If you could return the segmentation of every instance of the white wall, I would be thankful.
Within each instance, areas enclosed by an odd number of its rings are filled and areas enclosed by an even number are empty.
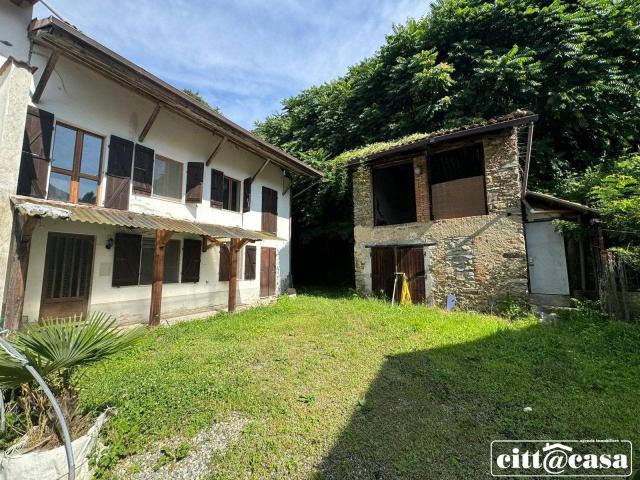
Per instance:
[[[104,136],[103,173],[106,167],[110,134],[136,141],[155,105],[150,101],[61,56],[38,105],[42,109],[54,113],[56,120]],[[283,185],[288,185],[289,179],[284,179],[281,169],[269,164],[252,185],[251,211],[245,214],[210,208],[211,168],[221,170],[228,176],[241,181],[253,175],[263,163],[263,159],[228,142],[209,167],[205,167],[202,203],[197,205],[162,198],[130,195],[130,210],[255,230],[261,230],[261,212],[262,186],[278,190],[278,211],[277,234],[282,240],[258,242],[256,269],[259,278],[260,261],[260,246],[270,246],[278,249],[277,285],[280,293],[289,274],[290,192],[283,196]],[[27,285],[24,313],[32,321],[37,319],[42,285],[46,236],[49,231],[83,233],[96,236],[96,250],[90,308],[119,314],[126,310],[132,319],[147,321],[151,286],[111,288],[111,271],[113,260],[113,249],[107,250],[104,246],[108,238],[113,238],[115,228],[77,223],[46,221],[34,233]],[[183,163],[183,197],[186,180],[186,162],[204,162],[220,140],[212,133],[163,108],[143,143],[158,154]],[[227,304],[227,282],[218,282],[218,249],[214,248],[202,256],[201,281],[197,284],[165,285],[163,291],[163,314]],[[251,282],[240,281],[238,302],[246,304],[256,301],[259,295],[259,279]],[[48,57],[48,51],[37,47],[31,60],[39,69],[35,76],[37,81]]]
[[[107,241],[114,238],[115,232],[137,233],[153,237],[147,232],[137,232],[122,228],[83,223],[77,223],[44,219],[36,229],[32,239],[27,286],[23,314],[27,316],[30,322],[37,320],[40,307],[47,239],[49,232],[71,233],[89,235],[95,238],[95,250],[92,271],[92,284],[89,302],[89,310],[107,312],[117,317],[121,323],[148,322],[151,291],[151,285],[112,287],[112,276],[114,248],[106,249]],[[228,298],[228,282],[218,281],[219,263],[219,247],[213,247],[201,256],[200,281],[196,283],[173,283],[163,284],[162,317],[183,316],[226,307]],[[256,269],[256,280],[244,280],[244,249],[240,252],[238,261],[239,273],[237,296],[238,304],[245,305],[257,302],[259,298],[260,246],[275,246],[281,256],[283,248],[282,242],[273,242],[269,244],[260,242],[256,244],[257,248]],[[189,235],[175,234],[171,239],[198,238]],[[180,272],[182,264],[180,259]]]
[[[32,13],[33,7],[26,4],[20,7],[7,0],[0,1],[0,65],[2,65],[8,56],[12,56],[18,60],[26,62],[29,60],[29,51],[30,43],[28,39],[27,32],[28,26],[32,18]]]

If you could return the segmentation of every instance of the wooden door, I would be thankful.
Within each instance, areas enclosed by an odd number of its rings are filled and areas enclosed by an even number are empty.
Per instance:
[[[397,248],[397,271],[405,273],[407,276],[412,302],[414,304],[422,304],[425,300],[425,280],[424,253],[422,248]]]
[[[94,237],[90,236],[55,233],[49,233],[47,241],[43,287],[40,310],[40,319],[66,317],[87,313],[91,283],[94,248]]]
[[[375,247],[371,249],[372,273],[372,291],[373,295],[377,296],[381,295],[390,300],[392,298],[393,290],[395,267],[395,249],[392,247]]]
[[[261,247],[261,257],[260,280],[260,297],[268,297],[276,294],[276,249],[268,247]]]
[[[407,274],[412,303],[419,304],[424,303],[425,297],[425,281],[424,254],[422,248],[406,247],[373,247],[371,251],[372,271],[372,292],[375,296],[381,293],[388,299],[392,299],[395,276],[396,271]],[[396,300],[399,295],[396,291]]]

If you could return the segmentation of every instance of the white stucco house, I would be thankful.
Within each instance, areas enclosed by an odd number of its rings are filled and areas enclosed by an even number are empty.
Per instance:
[[[24,323],[94,311],[110,313],[124,323],[159,323],[162,318],[181,317],[252,304],[286,291],[290,287],[291,185],[294,178],[302,176],[320,177],[318,171],[263,140],[56,18],[32,20],[33,0],[0,0],[0,278],[7,278],[0,288],[6,325],[14,329]]]

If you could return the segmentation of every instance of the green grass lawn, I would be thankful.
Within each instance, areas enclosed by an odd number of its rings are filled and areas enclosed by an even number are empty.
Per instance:
[[[640,446],[640,326],[571,318],[551,327],[531,320],[512,323],[495,317],[414,307],[393,307],[379,301],[301,295],[296,299],[282,298],[276,305],[158,329],[150,333],[134,351],[85,370],[81,383],[81,404],[91,411],[114,404],[120,413],[107,424],[106,435],[112,454],[127,455],[175,435],[190,437],[216,420],[225,420],[235,410],[250,420],[239,441],[213,459],[214,478],[429,478],[460,479],[489,478],[489,445],[493,439],[630,439]]]

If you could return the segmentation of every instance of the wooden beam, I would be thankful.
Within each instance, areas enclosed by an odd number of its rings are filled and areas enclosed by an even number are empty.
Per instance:
[[[237,274],[238,264],[237,260],[239,248],[239,239],[235,238],[232,238],[230,244],[229,253],[230,251],[230,267],[229,282],[228,305],[228,312],[234,312],[236,308],[237,282]]]
[[[213,151],[209,157],[206,162],[206,166],[209,166],[210,164],[218,154],[227,142],[227,137],[223,136],[218,144]]]
[[[58,52],[54,50],[51,54],[48,60],[44,70],[40,78],[31,100],[35,103],[39,102],[50,77],[54,70],[56,64],[58,60],[59,56]]]
[[[202,239],[202,251],[203,253],[207,251],[214,246],[226,246],[225,242],[224,242],[217,238],[205,236],[203,234]]]
[[[22,318],[28,268],[32,233],[40,220],[33,217],[28,217],[16,212],[14,218],[13,239],[11,243],[11,251],[9,269],[9,279],[7,287],[5,314],[5,328],[12,330],[19,330],[22,326]]]
[[[532,121],[528,127],[527,152],[526,150],[525,166],[523,182],[522,189],[522,197],[524,198],[526,194],[528,186],[528,180],[530,167],[531,155],[533,136],[533,131],[534,125]]]
[[[162,106],[159,102],[155,107],[147,121],[138,139],[138,143],[143,143],[147,135],[154,123],[162,107]]]
[[[264,161],[264,162],[261,166],[251,178],[251,182],[253,182],[272,160],[268,159]]]
[[[160,321],[163,281],[164,268],[165,246],[173,233],[165,230],[157,230],[155,244],[153,266],[153,275],[150,310],[149,323],[150,327],[159,325]]]

